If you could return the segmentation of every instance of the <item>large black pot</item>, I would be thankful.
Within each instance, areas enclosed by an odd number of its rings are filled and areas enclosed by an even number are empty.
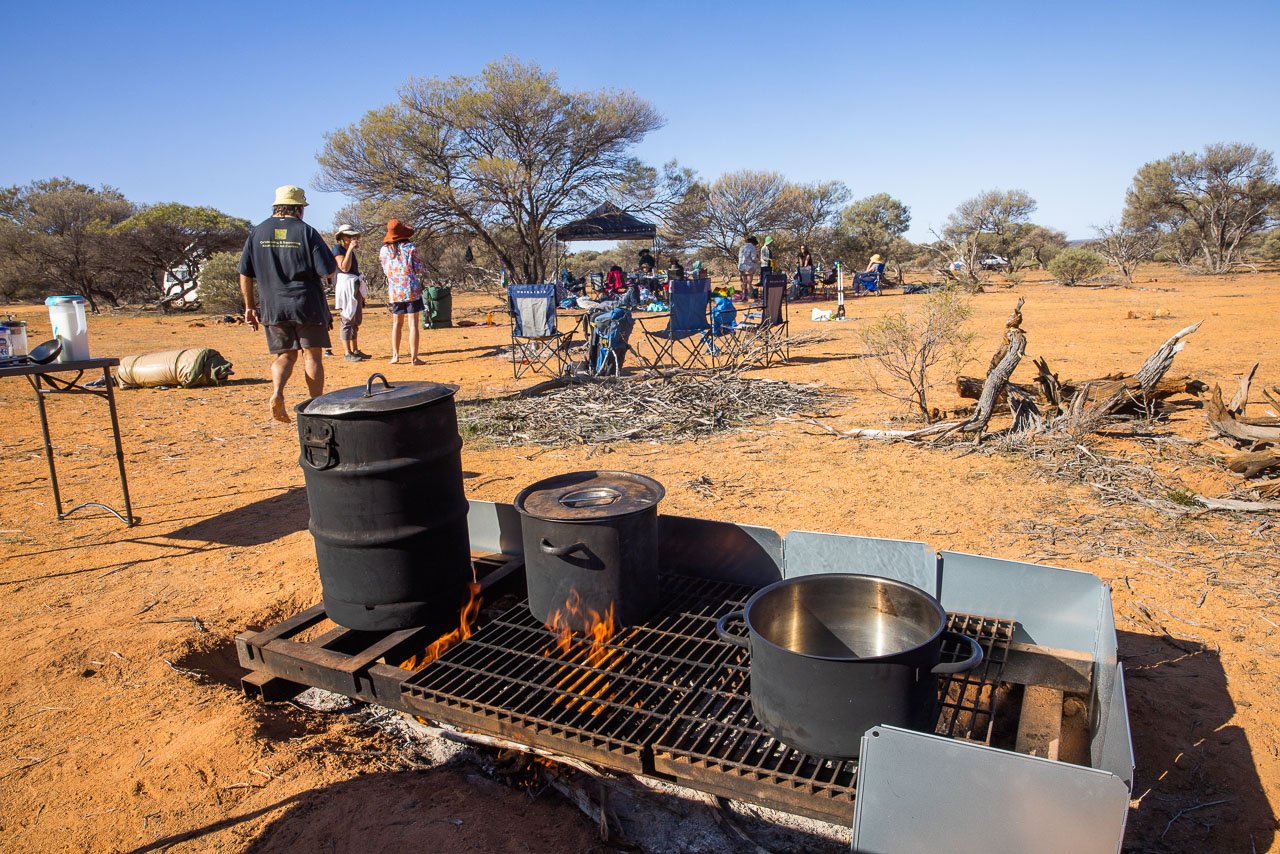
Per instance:
[[[376,373],[365,386],[337,390],[302,404],[296,408],[301,446],[300,464],[304,472],[311,515],[309,527],[313,536],[327,615],[336,623],[355,630],[375,631],[455,624],[471,577],[466,497],[464,493],[454,395],[458,387],[424,382],[389,383]]]
[[[744,609],[724,615],[716,625],[720,638],[750,650],[750,693],[753,711],[764,728],[782,743],[807,753],[830,758],[856,758],[864,731],[880,724],[927,730],[936,710],[936,674],[963,672],[982,660],[982,649],[973,638],[945,630],[946,612],[935,598],[917,588],[892,579],[856,574],[815,574],[784,580],[761,589],[749,599]],[[970,645],[970,655],[962,662],[939,664],[943,635]],[[744,620],[750,640],[727,630],[729,622]]]
[[[642,475],[613,471],[586,471],[558,475],[535,483],[518,493],[514,505],[522,515],[522,532],[530,611],[539,621],[585,633],[612,608],[615,626],[633,625],[648,619],[659,601],[657,507],[666,492],[660,483]]]

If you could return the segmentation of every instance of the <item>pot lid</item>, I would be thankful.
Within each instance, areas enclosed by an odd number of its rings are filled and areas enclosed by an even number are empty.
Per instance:
[[[617,471],[580,471],[553,476],[527,487],[518,494],[514,502],[517,510],[531,517],[547,521],[592,521],[620,517],[655,508],[666,493],[661,483],[643,475]]]
[[[455,385],[417,381],[390,383],[381,373],[374,373],[364,385],[335,390],[302,404],[297,410],[300,414],[322,416],[342,416],[395,411],[419,407],[451,397],[459,388]]]

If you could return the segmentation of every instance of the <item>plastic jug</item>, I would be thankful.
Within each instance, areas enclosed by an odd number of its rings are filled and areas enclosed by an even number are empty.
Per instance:
[[[48,308],[54,336],[62,342],[62,350],[57,360],[61,363],[90,359],[89,352],[84,298],[80,296],[51,296],[46,299],[45,303]]]

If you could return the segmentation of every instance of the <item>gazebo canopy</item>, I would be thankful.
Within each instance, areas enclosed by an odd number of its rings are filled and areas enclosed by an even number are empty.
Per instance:
[[[564,242],[575,241],[610,240],[652,240],[656,238],[658,228],[653,224],[647,223],[622,210],[612,203],[605,202],[585,217],[562,226],[554,233],[557,239]]]

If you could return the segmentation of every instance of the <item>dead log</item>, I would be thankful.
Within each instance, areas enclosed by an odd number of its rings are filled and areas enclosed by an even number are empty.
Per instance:
[[[1250,370],[1241,377],[1238,387],[1230,403],[1227,408],[1232,415],[1237,416],[1243,415],[1247,406],[1252,381],[1259,367],[1259,363],[1255,362]]]
[[[1045,358],[1041,357],[1033,361],[1038,370],[1037,383],[1048,405],[1053,411],[1061,413],[1062,409],[1063,392],[1062,385],[1057,374],[1051,371]]]
[[[1224,404],[1220,387],[1215,384],[1211,393],[1205,401],[1204,408],[1207,420],[1212,431],[1218,435],[1234,440],[1239,443],[1252,445],[1280,443],[1280,427],[1272,427],[1247,424],[1236,419]]]
[[[964,422],[957,425],[956,429],[963,433],[984,432],[992,416],[999,396],[1004,392],[1013,373],[1025,352],[1027,342],[1026,333],[1019,327],[1022,320],[1021,308],[1025,299],[1019,298],[1017,305],[1007,322],[1006,342],[1002,347],[1003,354],[998,363],[993,366],[986,379],[973,414]]]
[[[1241,474],[1246,478],[1253,478],[1265,471],[1272,468],[1280,468],[1280,450],[1269,449],[1267,450],[1245,452],[1229,457],[1227,461],[1227,467],[1233,472]]]
[[[1036,385],[1009,382],[1009,387],[1018,389],[1025,394],[1032,396],[1038,405],[1053,408],[1056,403],[1045,386],[1047,382],[1058,394],[1057,407],[1062,408],[1062,402],[1071,398],[1085,385],[1091,386],[1098,397],[1109,397],[1121,388],[1130,390],[1134,395],[1138,395],[1139,383],[1135,377],[1116,375],[1079,381],[1073,380],[1059,380],[1045,363]],[[1198,396],[1208,390],[1207,384],[1186,375],[1174,378],[1168,377],[1162,378],[1148,394],[1148,399],[1160,400],[1179,395]],[[956,378],[957,395],[966,399],[976,399],[980,396],[985,379],[961,375]],[[1039,369],[1044,360],[1040,358],[1035,363]]]
[[[1155,387],[1171,366],[1175,355],[1183,349],[1186,343],[1183,339],[1196,331],[1204,321],[1200,321],[1177,332],[1149,357],[1140,369],[1136,372],[1135,377],[1139,382],[1140,389],[1145,394]]]
[[[1015,435],[1019,435],[1038,431],[1044,427],[1044,418],[1033,397],[1023,392],[1010,383],[1006,388],[1006,394],[1014,419],[1010,432]]]

